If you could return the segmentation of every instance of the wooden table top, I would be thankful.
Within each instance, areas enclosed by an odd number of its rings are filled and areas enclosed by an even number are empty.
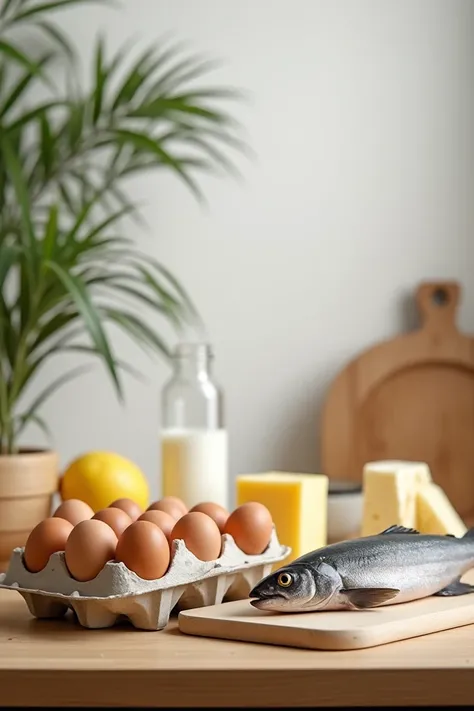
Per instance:
[[[174,619],[166,630],[155,632],[138,631],[126,626],[103,630],[88,630],[81,627],[71,618],[57,621],[34,620],[18,592],[0,590],[0,707],[70,706],[155,707],[309,706],[465,705],[474,704],[474,625],[410,640],[353,652],[322,652],[193,637],[181,634]]]

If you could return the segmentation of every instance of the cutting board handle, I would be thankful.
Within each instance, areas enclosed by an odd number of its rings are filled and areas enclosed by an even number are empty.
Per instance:
[[[456,317],[461,291],[460,285],[456,282],[423,282],[418,288],[416,296],[416,302],[422,318],[423,328],[440,331],[456,329]]]

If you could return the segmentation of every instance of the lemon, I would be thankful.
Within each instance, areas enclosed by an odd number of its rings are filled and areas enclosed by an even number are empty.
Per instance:
[[[91,451],[76,458],[66,468],[61,483],[61,496],[63,500],[74,498],[80,499],[88,504],[95,512],[107,507],[115,500],[121,498],[130,498],[145,510],[149,503],[149,488],[147,480],[142,471],[131,461],[116,453],[105,451]]]

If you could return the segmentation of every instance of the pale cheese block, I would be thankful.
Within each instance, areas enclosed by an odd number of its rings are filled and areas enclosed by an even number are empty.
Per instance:
[[[365,536],[378,534],[392,525],[399,525],[411,528],[416,528],[416,495],[421,486],[432,482],[430,469],[426,463],[397,460],[368,462],[364,467],[363,474],[363,492],[364,498],[361,536]]]
[[[236,493],[237,505],[252,501],[260,502],[268,508],[272,516],[279,542],[292,548],[291,554],[275,567],[280,567],[304,554],[326,545],[327,541],[327,520],[328,476],[320,474],[290,473],[272,471],[253,474],[244,474],[236,476]]]
[[[442,488],[434,483],[430,483],[418,489],[416,500],[416,527],[421,533],[442,535],[451,534],[461,538],[466,533],[467,528],[459,515],[449,500],[446,494]]]

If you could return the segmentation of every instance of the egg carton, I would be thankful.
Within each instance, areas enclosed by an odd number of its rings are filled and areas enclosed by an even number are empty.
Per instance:
[[[18,591],[24,599],[32,615],[37,618],[60,618],[71,608],[81,625],[91,629],[111,627],[126,617],[139,630],[161,630],[167,626],[172,612],[246,598],[253,587],[271,571],[273,565],[287,557],[291,549],[280,544],[274,526],[270,541],[264,552],[259,555],[247,555],[238,547],[230,534],[223,534],[221,554],[215,561],[202,561],[196,558],[181,539],[172,541],[172,559],[169,569],[162,578],[151,580],[142,579],[121,562],[109,561],[92,581],[81,582],[72,578],[66,566],[63,551],[52,554],[45,568],[37,573],[28,572],[23,561],[23,547],[13,549],[7,572],[0,575],[0,587]]]

